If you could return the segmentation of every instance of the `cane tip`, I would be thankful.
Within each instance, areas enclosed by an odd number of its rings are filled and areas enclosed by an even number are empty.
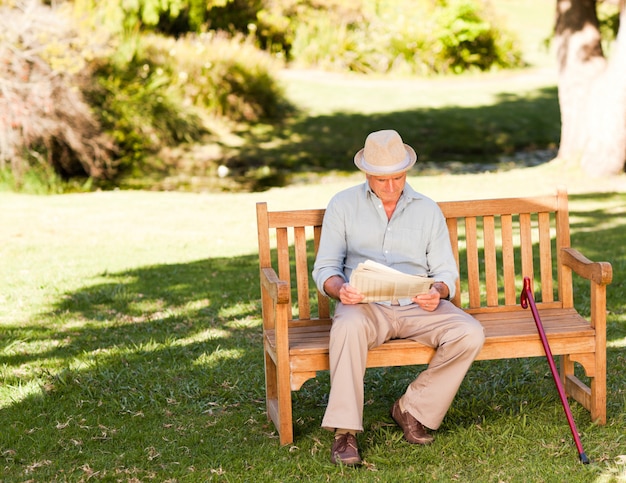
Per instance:
[[[579,454],[580,458],[580,459],[583,464],[589,464],[590,462],[588,458],[584,452],[583,452]]]

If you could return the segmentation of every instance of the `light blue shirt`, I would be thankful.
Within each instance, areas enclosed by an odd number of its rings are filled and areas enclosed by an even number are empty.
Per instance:
[[[330,201],[325,213],[320,244],[312,274],[318,289],[323,293],[324,281],[337,274],[347,281],[358,264],[370,259],[408,274],[423,275],[445,283],[449,289],[451,299],[455,294],[455,283],[458,277],[458,271],[451,247],[445,218],[436,202],[414,190],[407,183],[392,216],[389,221],[382,203],[366,183],[338,192]],[[410,301],[400,301],[404,304]]]

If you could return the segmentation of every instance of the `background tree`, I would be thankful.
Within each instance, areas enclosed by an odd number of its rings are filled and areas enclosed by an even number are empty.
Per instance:
[[[604,56],[597,13],[597,0],[557,0],[555,35],[559,71],[558,88],[562,125],[558,157],[572,163],[578,163],[588,174],[596,176],[617,174],[624,171],[626,157],[626,0],[620,0],[620,28],[609,59]]]

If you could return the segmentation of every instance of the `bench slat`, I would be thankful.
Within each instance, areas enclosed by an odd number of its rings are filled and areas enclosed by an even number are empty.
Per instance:
[[[495,220],[493,216],[488,216],[483,218],[484,248],[484,256],[485,274],[487,298],[486,302],[488,306],[498,306],[497,265],[496,236]]]
[[[297,286],[299,287],[298,296],[299,318],[306,319],[311,318],[311,313],[309,301],[309,276],[307,256],[306,234],[304,227],[295,227],[294,232],[295,239],[294,242],[296,269]]]
[[[465,201],[447,201],[438,203],[446,218],[479,217],[493,215],[545,212],[554,212],[559,209],[557,197],[549,195],[545,196],[513,198],[491,199]]]
[[[323,220],[324,210],[322,209],[309,209],[311,210],[277,211],[267,213],[268,221],[268,227],[271,228],[293,227],[300,226],[300,227],[321,225]]]
[[[512,214],[501,215],[502,258],[505,296],[505,305],[513,305],[517,303],[517,299],[515,283],[515,263],[513,237],[513,229]]]
[[[551,239],[550,218],[549,213],[538,213],[539,244],[540,260],[539,259],[540,269],[540,273],[542,296],[542,301],[546,302],[554,300],[553,287],[553,276]]]
[[[316,291],[318,303],[318,312],[320,318],[330,318],[330,303],[329,298],[325,296],[316,288]],[[313,232],[314,240],[314,252],[317,253],[319,246],[321,238],[321,226],[314,226]]]
[[[527,277],[534,282],[533,252],[532,235],[531,217],[529,213],[520,213],[519,217],[520,229],[521,260],[522,264],[522,272],[521,274],[522,278]]]
[[[465,231],[468,281],[469,303],[469,307],[478,307],[481,305],[480,300],[480,276],[478,255],[477,234],[477,229],[476,218],[472,217],[465,217]]]

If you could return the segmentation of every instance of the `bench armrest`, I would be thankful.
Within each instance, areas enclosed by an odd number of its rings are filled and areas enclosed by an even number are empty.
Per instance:
[[[280,280],[274,269],[270,267],[271,268],[261,268],[260,275],[261,273],[261,283],[262,287],[270,296],[274,303],[279,304],[285,304],[289,303],[290,287],[289,281]]]
[[[260,269],[260,281],[262,290],[263,318],[263,323],[264,331],[274,329],[277,349],[280,358],[287,357],[288,343],[288,321],[290,317],[290,282],[280,279],[274,269],[270,267],[265,267]]]
[[[562,248],[562,263],[573,270],[577,275],[594,282],[599,285],[608,285],[612,280],[612,267],[610,263],[606,262],[592,262],[578,251],[572,248]]]

